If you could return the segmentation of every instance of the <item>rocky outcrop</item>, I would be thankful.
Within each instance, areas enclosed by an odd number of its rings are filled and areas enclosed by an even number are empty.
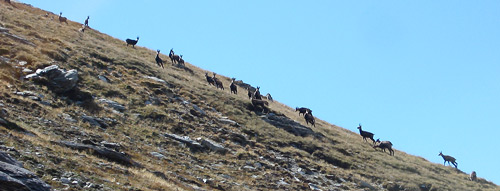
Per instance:
[[[86,144],[82,144],[66,141],[60,141],[55,143],[72,149],[79,150],[91,150],[94,155],[99,156],[118,163],[129,166],[141,167],[142,165],[132,160],[130,156],[122,152],[118,152],[105,147],[103,147],[92,145]]]
[[[23,37],[22,37],[9,33],[9,29],[5,28],[4,28],[0,26],[0,34],[3,34],[8,37],[12,39],[31,46],[36,46],[35,44]]]
[[[19,162],[7,155],[7,154],[0,151],[0,190],[33,191],[48,191],[52,188],[48,184],[41,180],[33,173],[22,167]]]
[[[165,137],[170,138],[185,144],[189,146],[193,151],[199,151],[203,149],[203,146],[198,142],[193,140],[186,136],[178,136],[180,135],[165,133],[167,134],[164,134]]]
[[[0,125],[6,127],[8,129],[15,130],[21,132],[28,132],[25,129],[19,126],[15,123],[9,121],[0,117]]]
[[[63,69],[59,69],[59,66],[55,65],[52,65],[42,69],[38,69],[35,73],[25,76],[25,79],[30,79],[44,83],[53,91],[57,93],[64,93],[69,91],[73,89],[76,85],[78,81],[78,74],[77,70],[72,69],[72,70],[67,71]]]
[[[126,107],[114,101],[105,99],[99,99],[99,102],[106,104],[108,105],[106,106],[113,108],[115,110],[122,112],[126,110]]]
[[[81,117],[84,122],[88,122],[90,125],[103,128],[105,129],[111,126],[113,126],[117,124],[117,121],[113,119],[109,118],[100,118],[84,115]]]
[[[272,113],[270,113],[262,117],[262,119],[272,125],[278,128],[284,129],[286,131],[297,136],[303,136],[301,137],[309,136],[313,136],[319,138],[325,137],[320,133],[315,133],[311,128],[304,126],[297,122],[283,115],[279,115]]]
[[[201,145],[207,148],[212,151],[217,152],[215,153],[226,154],[228,151],[229,150],[225,148],[225,147],[214,141],[209,139],[202,139],[200,137],[201,142]]]

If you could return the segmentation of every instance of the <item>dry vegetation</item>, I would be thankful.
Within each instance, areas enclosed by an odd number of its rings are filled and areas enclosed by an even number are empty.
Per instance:
[[[0,5],[0,26],[9,29],[9,33],[25,39],[32,45],[0,33],[0,56],[10,59],[0,65],[0,77],[1,103],[8,112],[6,118],[31,133],[22,132],[0,126],[0,145],[16,148],[10,153],[55,189],[68,188],[78,190],[91,183],[99,186],[88,188],[99,190],[306,190],[316,186],[325,190],[370,190],[364,182],[379,190],[499,190],[499,186],[480,178],[478,182],[467,181],[467,175],[450,167],[432,163],[422,158],[397,151],[394,157],[374,149],[357,134],[319,120],[312,130],[322,136],[297,136],[262,120],[261,114],[250,110],[251,106],[246,93],[241,87],[239,95],[229,94],[229,88],[223,91],[207,85],[204,75],[206,71],[188,63],[188,70],[172,66],[168,60],[164,70],[157,67],[154,59],[157,52],[139,46],[135,48],[127,47],[124,42],[94,30],[79,32],[80,22],[59,23],[55,14],[49,12],[49,17],[44,17],[47,12],[24,4],[7,5],[2,1]],[[77,88],[82,92],[94,96],[94,102],[77,103],[64,95],[55,94],[44,85],[22,80],[22,67],[34,70],[55,64],[65,69],[77,69],[80,78]],[[80,151],[61,146],[57,141],[71,141],[79,143],[88,140],[98,143],[103,141],[120,144],[120,151],[126,153],[142,166],[127,166],[95,155],[89,151]],[[200,137],[212,139],[230,150],[225,155],[207,151],[191,151],[187,145],[162,136],[166,133],[188,136],[192,139]],[[271,102],[271,112],[299,122],[305,126],[305,121],[291,108],[278,102]],[[117,123],[107,128],[96,127],[82,120],[81,115],[115,119]],[[100,97],[125,105],[126,111],[117,112],[99,101]],[[12,93],[27,90],[35,92],[49,105]],[[65,185],[59,180],[63,177],[70,177],[80,181],[81,185]],[[244,135],[248,143],[242,144],[231,140],[233,134]],[[240,126],[222,123],[219,119],[224,117],[236,121]],[[143,76],[157,77],[167,82],[161,83]],[[193,104],[205,111],[205,116],[193,109]],[[108,77],[110,84],[100,80],[98,75]],[[220,77],[227,87],[231,79]],[[153,156],[152,152],[161,153],[164,157],[160,158]],[[64,116],[69,116],[76,121],[65,120]],[[27,62],[24,66],[18,66],[21,61]],[[145,104],[148,100],[155,104]]]

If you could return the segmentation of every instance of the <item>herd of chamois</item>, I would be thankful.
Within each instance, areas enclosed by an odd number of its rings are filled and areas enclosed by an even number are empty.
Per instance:
[[[264,97],[268,100],[273,101],[273,100],[270,94],[263,96],[260,93],[260,87],[257,87],[253,92],[251,88],[247,88],[249,98],[254,108],[263,111],[269,111],[269,105],[268,101],[261,99]],[[360,134],[365,142],[369,139],[371,140],[374,148],[381,148],[385,153],[385,149],[389,149],[389,155],[394,156],[394,151],[392,148],[393,144],[389,141],[380,141],[379,139],[375,140],[373,139],[374,134],[370,132],[363,130],[360,123],[358,127]],[[297,107],[295,111],[299,111],[299,117],[302,113],[306,122],[306,124],[310,124],[315,127],[315,119],[312,114],[312,110],[308,108],[302,107]],[[218,89],[224,90],[224,87],[221,81],[217,78],[215,72],[211,77],[206,72],[205,75],[206,79],[209,85],[213,85]],[[184,61],[181,55],[176,55],[171,48],[169,55],[172,64],[176,63],[181,66],[184,66]],[[444,166],[447,162],[457,168],[458,164],[455,158],[451,156],[442,154],[441,151],[438,156],[442,156],[444,160]],[[164,61],[160,57],[160,50],[158,50],[155,59],[158,66],[164,68]],[[236,94],[237,94],[237,87],[235,83],[235,78],[232,78],[230,86],[230,92]],[[131,44],[134,49],[139,40],[138,36],[136,40],[130,39],[125,40],[127,46]],[[90,28],[88,22],[90,17],[88,16],[84,22],[80,31],[84,32],[86,28]],[[62,12],[60,12],[58,19],[60,23],[64,23],[68,24],[67,18],[62,16]],[[469,180],[473,181],[477,181],[477,176],[474,170],[470,175]],[[9,0],[4,1],[10,3]],[[44,16],[48,17],[48,13]]]

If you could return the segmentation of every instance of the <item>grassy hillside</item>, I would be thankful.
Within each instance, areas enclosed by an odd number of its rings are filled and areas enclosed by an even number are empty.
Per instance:
[[[315,127],[306,126],[304,119],[293,109],[277,101],[269,103],[270,113],[263,113],[254,110],[244,90],[240,85],[238,95],[229,93],[230,78],[220,77],[227,90],[219,90],[207,84],[204,76],[206,71],[186,62],[186,68],[175,67],[168,59],[163,70],[155,64],[156,51],[138,46],[134,48],[126,46],[125,42],[92,29],[80,32],[81,22],[58,23],[57,15],[23,4],[9,5],[0,1],[0,26],[9,32],[0,32],[0,97],[1,117],[18,126],[0,126],[0,150],[8,153],[24,163],[24,167],[35,173],[55,189],[87,190],[308,190],[312,189],[337,190],[500,190],[499,186],[480,178],[477,182],[468,181],[468,175],[452,167],[432,163],[422,158],[397,150],[394,157],[374,149],[356,133],[317,119]],[[22,79],[25,75],[54,64],[66,70],[77,69],[79,80],[75,89],[65,93],[54,93],[45,82]],[[198,142],[210,140],[223,146],[226,150],[222,152],[171,138],[171,134],[188,137]],[[112,150],[121,154],[130,161],[119,160],[106,156],[94,149],[78,149],[65,143],[79,144]],[[103,120],[106,125],[93,125],[86,117]],[[122,109],[113,108],[104,99],[126,107]],[[162,59],[167,60],[168,55],[161,55]],[[107,82],[99,78],[108,78]]]

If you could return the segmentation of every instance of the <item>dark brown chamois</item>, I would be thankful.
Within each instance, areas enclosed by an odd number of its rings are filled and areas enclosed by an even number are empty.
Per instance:
[[[249,99],[252,99],[253,91],[250,91],[252,90],[248,87],[247,86],[248,95]]]
[[[160,52],[160,50],[157,50],[157,54],[155,60],[158,66],[162,66],[160,67],[164,68],[163,61],[159,56]]]
[[[311,112],[307,112],[304,116],[305,120],[306,120],[306,124],[310,124],[309,123],[313,126],[315,127],[315,119]]]
[[[394,156],[394,152],[392,148],[393,144],[389,141],[380,141],[379,139],[376,140],[376,144],[372,147],[376,149],[377,147],[382,149],[384,153],[386,148],[387,149],[388,149],[390,153],[389,154],[393,156]]]
[[[128,39],[126,39],[127,46],[130,45],[132,45],[134,49],[135,47],[135,46],[137,43],[139,39],[139,38],[138,36],[136,40]]]
[[[221,81],[216,77],[216,73],[213,73],[213,79],[215,83],[217,89],[219,89],[219,88],[223,90],[224,90],[224,87],[222,81]]]
[[[207,72],[205,74],[206,79],[209,84],[210,85],[214,85],[215,87],[215,82],[213,78],[209,76]]]
[[[367,131],[363,131],[362,128],[361,124],[358,125],[360,126],[356,127],[359,129],[360,133],[360,135],[364,138],[362,139],[366,142],[367,140],[366,139],[368,138],[372,140],[374,145],[375,143],[375,141],[373,137],[375,135],[372,133]]]
[[[449,164],[453,164],[455,167],[456,169],[458,165],[459,164],[455,161],[457,160],[453,157],[448,155],[443,155],[441,151],[438,156],[442,156],[442,157],[444,160],[444,165],[445,165],[447,161],[448,163]]]
[[[185,62],[183,59],[183,55],[180,55],[180,56],[177,61],[178,65],[183,66],[184,66]]]
[[[174,64],[177,62],[177,64],[180,58],[180,56],[175,54],[173,50],[173,47],[170,51],[169,56],[173,65]]]
[[[89,27],[88,23],[89,17],[89,15],[84,22],[84,26]]]
[[[307,113],[312,113],[312,110],[308,109],[310,108],[300,107],[302,108],[296,107],[296,111],[299,111],[299,117],[301,113],[302,114],[305,115]]]
[[[231,93],[237,94],[237,86],[235,84],[235,78],[234,79],[233,77],[230,85],[230,89]]]
[[[68,24],[67,19],[66,17],[62,17],[62,12],[60,12],[59,19],[59,20],[61,23],[64,22],[67,24]]]
[[[262,97],[260,93],[260,88],[258,85],[254,93],[253,94],[253,98],[257,99],[262,100]]]
[[[254,106],[254,110],[255,110],[260,106],[262,108],[262,112],[265,112],[266,108],[268,110],[267,106],[270,104],[268,102],[264,100],[260,100],[258,99],[252,98],[252,105]]]

